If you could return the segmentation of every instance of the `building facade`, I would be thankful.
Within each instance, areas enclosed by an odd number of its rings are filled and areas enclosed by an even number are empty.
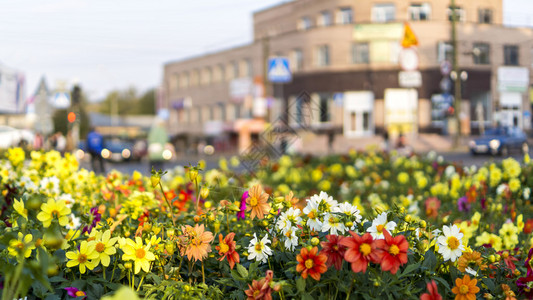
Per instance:
[[[166,64],[164,70],[162,107],[169,109],[168,132],[188,143],[197,138],[223,139],[243,147],[264,129],[265,124],[272,123],[287,109],[289,113],[289,124],[297,128],[307,104],[314,106],[304,144],[313,140],[312,136],[326,132],[339,136],[348,141],[386,131],[393,135],[426,132],[447,133],[448,104],[453,102],[453,76],[459,76],[462,82],[461,129],[465,134],[499,123],[531,129],[529,91],[532,75],[533,30],[525,28],[511,28],[503,25],[502,0],[456,0],[456,7],[451,7],[448,1],[434,0],[413,1],[395,0],[350,1],[346,0],[295,0],[254,13],[254,40],[248,45]],[[289,58],[293,78],[289,84],[270,84],[266,79],[266,60],[274,55]],[[404,72],[400,65],[404,51],[401,45],[406,21],[418,39],[414,54],[415,72]],[[451,16],[457,14],[457,55],[460,74],[449,74],[449,63],[452,59]],[[304,99],[300,95],[309,95],[311,101]]]

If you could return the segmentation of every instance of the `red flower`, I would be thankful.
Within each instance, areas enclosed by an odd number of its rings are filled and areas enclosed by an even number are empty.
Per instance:
[[[327,260],[326,264],[328,268],[333,264],[337,270],[341,269],[344,256],[346,251],[346,247],[338,243],[344,238],[337,235],[326,235],[326,238],[328,241],[321,242],[321,245],[323,248],[320,253],[327,255]]]
[[[149,211],[145,211],[142,215],[140,215],[138,219],[139,223],[139,227],[143,226],[145,222],[147,222],[149,219],[149,215],[150,217]]]
[[[513,255],[512,256],[508,250],[503,250],[503,251],[496,252],[501,255],[501,257],[508,268],[513,272],[515,271],[516,267],[515,263],[513,263],[519,260],[514,256]]]
[[[227,258],[229,264],[231,269],[233,269],[234,265],[240,261],[240,258],[238,253],[235,249],[236,242],[233,239],[236,233],[231,232],[223,239],[221,234],[219,234],[219,246],[216,246],[216,250],[220,252],[218,254],[222,256],[218,259],[221,261],[225,258]]]
[[[367,267],[370,262],[378,263],[378,259],[376,245],[371,234],[366,232],[362,237],[352,231],[348,231],[353,237],[346,237],[341,240],[339,244],[347,247],[344,257],[347,262],[351,263],[351,267],[353,272],[366,272]]]
[[[425,200],[426,215],[434,218],[438,216],[438,211],[441,205],[441,202],[435,197],[429,197],[429,198]]]
[[[245,291],[248,300],[260,300],[258,299],[271,300],[272,298],[271,294],[273,289],[270,287],[270,283],[273,277],[273,271],[269,270],[266,273],[266,277],[258,281],[253,279],[252,285],[248,285],[249,289]]]
[[[180,190],[179,194],[175,197],[172,200],[172,202],[173,206],[178,208],[180,212],[181,211],[187,211],[186,204],[191,198],[191,195],[185,191],[184,190]]]
[[[378,248],[377,254],[380,258],[381,267],[383,271],[389,271],[393,274],[396,274],[400,266],[408,262],[407,251],[409,247],[409,244],[403,235],[399,235],[393,238],[388,231],[384,230],[383,232],[385,239],[381,239],[376,241],[376,248]]]
[[[533,219],[528,219],[525,223],[525,225],[523,231],[526,234],[531,234],[529,233],[533,232]]]
[[[317,255],[318,249],[315,245],[310,251],[305,247],[302,248],[300,253],[297,257],[298,264],[296,267],[296,271],[300,273],[305,280],[309,274],[313,279],[320,281],[321,274],[326,272],[327,268],[325,264],[327,257],[326,255],[321,253]]]
[[[420,297],[420,300],[442,300],[442,298],[440,294],[438,292],[437,286],[434,280],[433,280],[429,283],[427,283],[427,289],[429,293],[422,294]]]

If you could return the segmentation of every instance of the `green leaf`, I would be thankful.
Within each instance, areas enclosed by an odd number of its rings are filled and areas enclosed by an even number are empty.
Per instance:
[[[240,275],[244,278],[248,278],[248,270],[240,264],[237,264],[237,270]]]
[[[233,280],[240,281],[244,281],[244,280],[241,276],[237,270],[233,269],[232,271],[231,269],[231,276],[235,279]]]
[[[400,276],[400,278],[403,277],[412,272],[420,267],[420,261],[419,263],[413,264],[408,265],[405,269],[404,271]]]
[[[299,277],[296,281],[296,286],[298,291],[303,293],[304,291],[305,293],[306,282],[304,278],[303,277]]]
[[[430,249],[425,253],[424,257],[424,261],[422,265],[422,267],[424,267],[430,270],[434,270],[436,266],[437,262],[436,257],[432,249]]]
[[[433,279],[445,286],[448,291],[451,291],[451,287],[449,286],[448,282],[443,279],[439,277],[435,277],[431,278]]]
[[[491,292],[495,291],[496,288],[492,279],[488,278],[482,278],[482,281],[487,287]]]

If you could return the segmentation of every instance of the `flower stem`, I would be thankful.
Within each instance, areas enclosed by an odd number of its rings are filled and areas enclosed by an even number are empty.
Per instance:
[[[142,284],[144,280],[146,274],[143,274],[136,290],[138,292],[140,288],[140,287]]]
[[[203,259],[201,263],[202,265],[202,276],[203,284],[205,284],[205,277],[204,268],[204,264]]]

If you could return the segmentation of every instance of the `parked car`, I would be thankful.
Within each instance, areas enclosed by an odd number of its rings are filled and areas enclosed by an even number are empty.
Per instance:
[[[102,149],[101,154],[104,159],[115,162],[128,161],[132,160],[137,161],[141,160],[145,156],[147,152],[146,146],[146,142],[142,140],[133,140],[121,138],[112,137],[104,138],[104,149]],[[85,141],[80,141],[79,148],[76,155],[79,159],[83,159],[88,153],[87,147]]]
[[[0,125],[0,148],[7,148],[25,145],[32,145],[35,137],[33,133],[28,130],[18,129],[8,126]]]
[[[477,139],[470,141],[469,147],[472,154],[474,155],[483,153],[487,154],[496,155],[508,156],[511,150],[517,150],[522,151],[522,153],[529,153],[529,146],[527,140],[527,136],[520,128],[514,127],[497,127],[486,130],[484,135]]]

